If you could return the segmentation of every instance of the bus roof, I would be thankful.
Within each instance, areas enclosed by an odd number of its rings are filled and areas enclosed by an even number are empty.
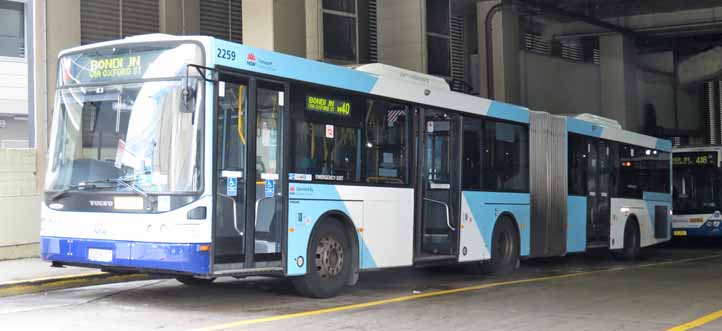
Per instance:
[[[148,34],[117,40],[75,47],[61,52],[60,56],[70,53],[123,44],[168,41],[195,41],[204,45],[207,61],[206,66],[211,67],[221,66],[300,81],[386,97],[421,104],[529,124],[529,112],[528,108],[452,91],[441,78],[387,65],[362,65],[355,68],[350,68],[256,48],[211,37],[199,36],[175,36],[164,34]],[[669,152],[672,150],[670,141],[640,134],[602,123],[566,116],[568,132],[633,144]]]

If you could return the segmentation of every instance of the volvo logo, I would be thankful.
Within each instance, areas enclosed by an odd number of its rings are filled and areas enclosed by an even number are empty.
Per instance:
[[[97,207],[113,207],[113,201],[103,200],[90,200],[89,202],[90,206]]]

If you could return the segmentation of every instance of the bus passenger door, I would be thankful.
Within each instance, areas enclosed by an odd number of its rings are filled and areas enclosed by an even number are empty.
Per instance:
[[[588,208],[587,245],[589,248],[596,247],[609,247],[610,225],[610,203],[612,184],[613,154],[613,147],[607,142],[603,141],[589,140],[588,146],[589,152],[589,174],[587,179],[588,197]]]
[[[235,264],[240,268],[245,260],[246,214],[247,198],[246,181],[249,175],[247,170],[248,138],[247,132],[249,95],[249,84],[248,80],[232,76],[221,75],[220,80],[217,85],[215,104],[215,148],[214,155],[216,167],[215,172],[216,183],[215,202],[213,220],[213,243],[214,265],[226,265]]]
[[[288,94],[286,85],[249,77],[221,72],[216,93],[215,130],[215,168],[216,187],[215,196],[213,266],[214,272],[261,267],[281,267],[283,228],[283,188],[285,184],[284,161],[281,151],[284,137],[282,128]]]
[[[418,190],[420,206],[417,210],[417,221],[421,236],[417,236],[417,262],[434,261],[438,259],[455,258],[457,254],[458,240],[458,215],[459,177],[460,172],[458,159],[460,158],[459,125],[459,118],[456,114],[433,110],[422,110],[422,123],[420,129],[424,132],[421,136],[419,154],[419,167]]]

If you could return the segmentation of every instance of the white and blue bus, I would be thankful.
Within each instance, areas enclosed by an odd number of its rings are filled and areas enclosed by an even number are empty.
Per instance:
[[[378,63],[348,68],[253,48],[213,38],[147,35],[73,48],[61,53],[42,215],[41,240],[42,257],[56,265],[86,266],[112,271],[138,271],[172,275],[186,284],[205,284],[220,276],[272,275],[290,277],[301,294],[326,298],[355,283],[359,272],[386,268],[466,263],[495,273],[517,269],[520,258],[559,256],[601,246],[633,259],[641,248],[671,239],[671,142],[623,130],[614,122],[590,115],[558,116],[451,91],[443,79]]]
[[[674,237],[722,237],[722,217],[720,213],[722,209],[722,172],[720,168],[720,154],[722,146],[699,146],[695,147],[687,147],[675,148],[673,152],[673,196],[674,200],[673,233]]]

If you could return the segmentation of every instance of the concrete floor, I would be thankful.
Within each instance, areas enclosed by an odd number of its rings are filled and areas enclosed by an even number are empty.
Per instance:
[[[681,243],[645,250],[645,259],[632,263],[613,261],[606,252],[561,258],[526,261],[518,272],[510,276],[494,277],[475,275],[459,270],[430,271],[407,269],[362,274],[359,284],[339,297],[326,300],[307,299],[296,296],[288,282],[281,279],[260,278],[241,280],[225,279],[209,287],[187,287],[173,280],[156,280],[62,290],[30,295],[0,298],[0,330],[52,328],[56,330],[184,330],[218,326],[225,323],[277,316],[285,319],[256,322],[231,328],[242,330],[380,330],[551,330],[664,330],[722,309],[722,242],[707,242],[703,244]],[[313,312],[309,316],[289,317],[283,315],[448,289],[468,287],[487,283],[488,288],[328,313]],[[695,330],[722,330],[722,319],[709,323]],[[510,284],[498,284],[515,280],[529,280]]]

